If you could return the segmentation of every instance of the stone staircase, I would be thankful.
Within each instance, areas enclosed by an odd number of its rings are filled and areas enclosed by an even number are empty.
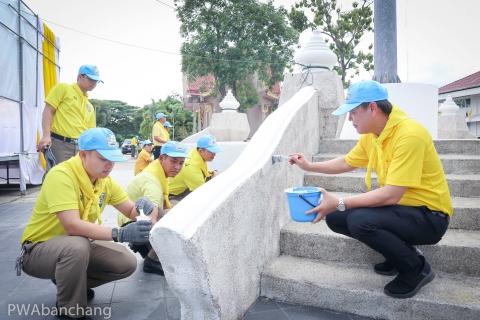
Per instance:
[[[454,209],[449,228],[439,244],[428,246],[418,246],[437,274],[436,278],[413,297],[408,299],[394,299],[383,294],[383,287],[394,278],[375,274],[372,267],[375,263],[383,261],[383,257],[358,241],[332,232],[323,221],[317,224],[289,222],[281,231],[280,257],[262,272],[261,295],[274,300],[346,312],[368,317],[383,319],[480,319],[480,140],[436,140],[435,145],[446,173]],[[320,186],[338,195],[344,196],[367,191],[364,181],[365,169],[358,169],[349,173],[339,175],[305,174],[304,184],[310,186]],[[355,145],[357,141],[335,140],[320,140],[320,155],[314,156],[313,161],[322,161],[344,155]],[[374,185],[372,180],[372,188],[379,187]]]

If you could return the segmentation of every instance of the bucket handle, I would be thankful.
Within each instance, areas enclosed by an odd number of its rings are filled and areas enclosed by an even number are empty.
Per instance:
[[[309,201],[301,194],[299,194],[299,197],[314,208],[317,206],[313,204]]]

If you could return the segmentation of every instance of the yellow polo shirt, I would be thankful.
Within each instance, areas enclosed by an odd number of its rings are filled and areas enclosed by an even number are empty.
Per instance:
[[[82,132],[90,128],[95,128],[96,124],[95,111],[93,106],[88,100],[88,95],[84,95],[76,83],[70,85],[65,83],[61,83],[54,86],[49,93],[45,100],[45,102],[51,105],[56,111],[53,116],[51,131],[63,136],[77,139]]]
[[[152,201],[152,203],[156,204],[159,209],[163,209],[163,193],[161,185],[159,180],[155,176],[155,175],[149,172],[143,172],[136,176],[128,185],[126,189],[126,193],[131,200],[135,202],[138,198],[142,197],[146,197]],[[123,215],[122,213],[118,212],[117,215],[117,222],[119,226],[132,220]]]
[[[409,187],[398,203],[399,205],[412,206],[426,206],[433,211],[440,211],[451,216],[453,211],[450,194],[443,168],[429,132],[420,124],[411,118],[401,122],[395,126],[393,134],[383,142],[383,160],[385,164],[385,177],[380,177],[377,162],[373,162],[373,168],[379,180],[394,186]],[[372,141],[372,134],[363,134],[357,144],[348,154],[345,159],[348,164],[354,167],[367,167],[369,161],[368,157],[374,147]]]
[[[174,177],[169,179],[169,193],[172,195],[178,195],[185,191],[187,188],[191,191],[193,191],[202,185],[206,182],[206,178],[211,175],[206,176],[203,171],[208,172],[208,168],[207,164],[201,157],[196,148],[189,152],[190,158],[185,159],[184,165],[181,171]]]
[[[143,149],[142,150],[139,154],[135,164],[134,174],[135,176],[138,174],[148,166],[150,162],[147,161],[153,158],[152,157],[151,154],[146,151],[147,150]]]
[[[154,146],[163,146],[164,143],[159,143],[161,142],[156,141],[154,137],[157,136],[161,139],[167,141],[168,139],[167,134],[166,136],[166,131],[161,123],[157,121],[154,125],[152,129],[152,135]]]
[[[48,172],[36,202],[30,219],[22,236],[21,243],[28,241],[36,243],[46,241],[54,237],[67,234],[55,213],[68,210],[78,210],[81,219],[84,209],[89,201],[83,195],[80,189],[79,184],[70,168],[64,163],[60,163],[54,167]],[[100,201],[99,205],[102,213],[107,204],[114,205],[121,204],[129,199],[123,188],[109,176],[103,180],[106,180],[100,196]],[[91,210],[87,220],[93,224],[97,219],[96,212]],[[88,179],[86,172],[82,179]],[[73,161],[73,158],[66,161]]]

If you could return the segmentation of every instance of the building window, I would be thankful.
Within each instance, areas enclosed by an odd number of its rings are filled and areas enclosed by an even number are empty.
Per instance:
[[[469,98],[467,99],[454,99],[453,101],[461,108],[469,108],[470,106],[470,101],[471,99]]]

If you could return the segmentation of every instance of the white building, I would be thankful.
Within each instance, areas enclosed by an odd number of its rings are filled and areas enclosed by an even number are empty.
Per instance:
[[[459,107],[457,114],[465,116],[466,121],[470,132],[480,138],[480,71],[439,88],[439,94],[438,99],[439,105],[444,102],[449,94]]]

